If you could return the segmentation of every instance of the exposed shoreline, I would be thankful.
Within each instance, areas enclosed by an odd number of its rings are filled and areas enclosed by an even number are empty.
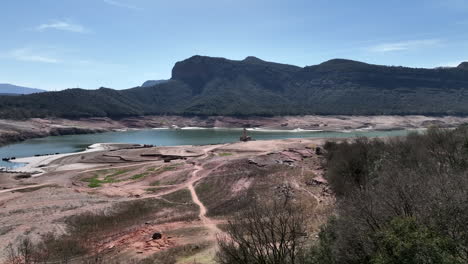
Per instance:
[[[77,152],[58,154],[49,155],[33,157],[25,157],[12,160],[9,162],[18,163],[24,163],[25,165],[17,168],[12,171],[18,171],[26,173],[30,173],[34,175],[34,176],[38,176],[45,172],[45,171],[41,169],[42,166],[46,166],[58,159],[66,157],[73,155],[77,155],[91,152],[108,150],[112,149],[112,144],[101,143],[97,143],[87,147],[85,150]]]
[[[91,212],[97,216],[109,215],[119,217],[115,212],[126,210],[132,219],[116,228],[111,225],[93,241],[87,240],[90,252],[101,252],[107,256],[140,259],[168,249],[195,244],[209,245],[206,251],[191,253],[190,260],[197,259],[202,253],[205,258],[212,258],[218,230],[215,224],[224,224],[230,212],[244,205],[240,201],[253,191],[260,197],[270,198],[283,195],[285,190],[292,190],[296,199],[321,213],[314,216],[314,224],[308,232],[312,234],[318,233],[318,224],[328,219],[328,212],[332,212],[334,199],[323,179],[322,156],[316,153],[316,147],[323,144],[323,139],[296,139],[265,140],[194,146],[190,145],[158,147],[127,145],[109,145],[118,148],[77,154],[57,156],[47,160],[22,160],[34,162],[44,172],[39,175],[8,174],[0,172],[0,201],[3,215],[2,220],[3,231],[0,249],[30,233],[39,240],[50,233],[59,238],[69,230],[69,219]],[[152,207],[143,214],[134,215],[134,210],[121,206],[130,204],[139,209],[142,203]],[[155,241],[150,238],[156,232],[162,233],[164,239]],[[0,262],[7,257],[0,253]],[[94,149],[100,149],[109,144],[103,144]]]
[[[426,128],[431,126],[448,127],[455,127],[464,123],[468,123],[468,117],[458,117],[452,116],[438,117],[416,116],[289,116],[267,117],[250,117],[242,118],[223,116],[199,117],[165,116],[145,116],[141,117],[124,118],[118,120],[107,118],[84,118],[75,120],[54,118],[55,119],[43,119],[37,118],[25,120],[0,120],[0,146],[23,141],[28,139],[60,135],[89,134],[132,129],[182,128],[188,129],[203,128],[240,128],[244,127],[258,131],[265,130],[298,131],[302,130],[317,131],[375,130],[392,130]]]

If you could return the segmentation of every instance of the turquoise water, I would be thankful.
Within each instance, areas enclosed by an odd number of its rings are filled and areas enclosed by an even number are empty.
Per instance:
[[[55,136],[27,140],[23,142],[0,147],[0,158],[11,157],[27,157],[39,154],[71,153],[84,150],[88,146],[95,143],[125,143],[148,144],[164,146],[183,145],[199,145],[223,143],[237,142],[243,130],[239,129],[146,129],[118,132],[109,132],[98,134]],[[382,131],[363,131],[341,132],[298,131],[263,131],[255,130],[247,132],[254,140],[260,140],[294,138],[345,138],[367,136],[365,137],[388,136],[400,136],[405,135],[410,131],[404,130]],[[8,162],[0,161],[0,167],[9,167],[18,166],[18,164]]]

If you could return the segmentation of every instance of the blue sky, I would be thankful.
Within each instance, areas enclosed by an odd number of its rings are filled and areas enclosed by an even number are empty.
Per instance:
[[[1,0],[0,7],[2,16],[0,26],[0,83],[9,83],[50,90],[57,90],[76,87],[94,89],[102,86],[119,89],[137,86],[147,79],[168,79],[174,63],[196,54],[239,59],[251,55],[267,60],[303,66],[317,64],[332,58],[347,58],[376,64],[397,65],[420,67],[455,66],[462,61],[468,61],[468,0],[414,0],[410,1],[390,0],[385,1],[355,0],[166,0]]]

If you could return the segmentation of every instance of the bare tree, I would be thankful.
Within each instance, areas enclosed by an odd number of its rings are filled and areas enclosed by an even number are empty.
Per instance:
[[[22,237],[16,247],[11,244],[8,245],[6,250],[7,252],[7,263],[16,264],[33,264],[44,263],[48,260],[48,256],[47,252],[37,245],[36,245],[27,237]]]
[[[268,264],[286,264],[303,263],[304,248],[307,226],[307,218],[305,212],[302,207],[295,205],[292,201],[280,202],[275,200],[269,203],[263,204],[255,202],[245,210],[235,215],[232,219],[228,221],[226,235],[218,238],[218,242],[219,250],[217,254],[217,262],[223,264],[253,264],[257,263]]]

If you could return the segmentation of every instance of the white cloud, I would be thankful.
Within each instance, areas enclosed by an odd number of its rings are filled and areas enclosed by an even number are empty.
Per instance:
[[[400,51],[419,48],[435,46],[441,42],[439,39],[427,39],[425,40],[416,40],[397,42],[380,44],[369,48],[370,51],[375,52],[387,52]]]
[[[107,4],[119,7],[124,8],[136,10],[140,10],[140,8],[135,6],[124,3],[118,1],[112,0],[102,0]]]
[[[26,48],[24,48],[20,49],[16,49],[12,51],[7,56],[16,60],[32,62],[50,63],[54,64],[61,63],[59,59],[46,55],[38,53],[33,50]]]
[[[85,33],[89,31],[84,27],[82,25],[76,24],[71,23],[63,21],[54,21],[54,22],[46,24],[42,24],[36,27],[37,32],[38,31],[43,31],[51,29],[66,31],[80,33]]]

